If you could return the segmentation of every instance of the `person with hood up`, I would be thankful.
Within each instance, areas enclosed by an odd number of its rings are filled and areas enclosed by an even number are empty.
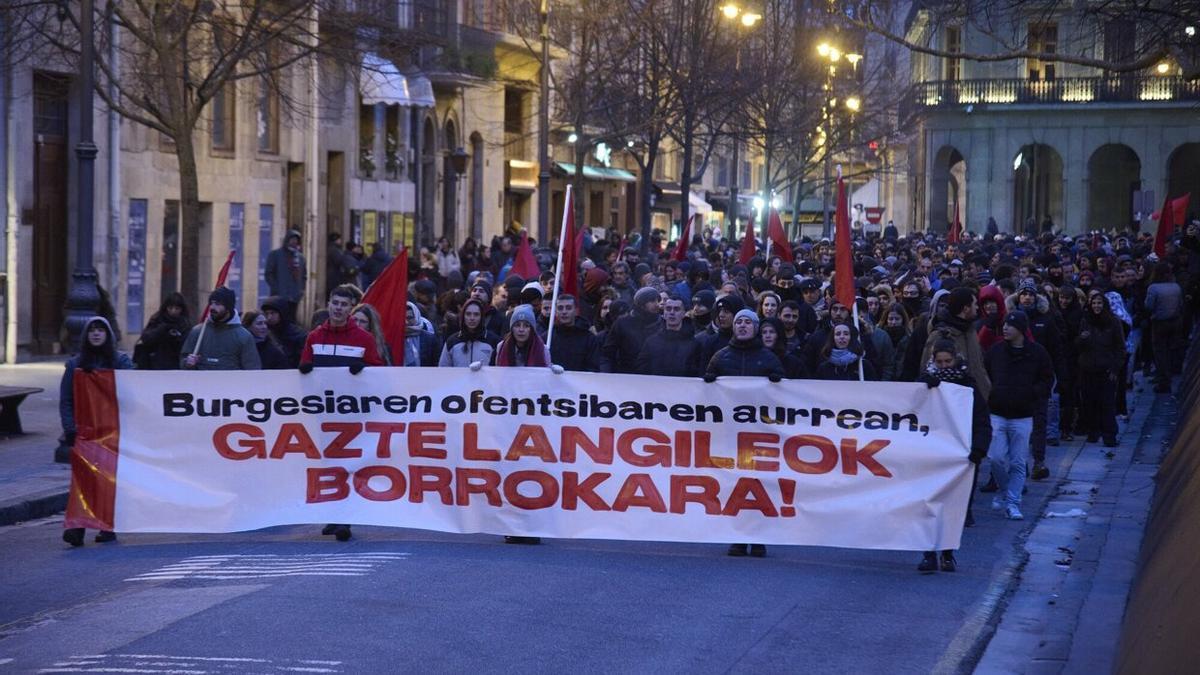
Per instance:
[[[134,362],[138,369],[149,370],[174,370],[179,368],[182,345],[192,325],[189,319],[185,300],[179,292],[171,292],[163,302],[159,310],[151,318],[143,330],[134,350]]]
[[[704,377],[704,382],[711,383],[724,376],[767,377],[770,382],[780,382],[784,376],[783,365],[775,354],[764,346],[757,335],[759,323],[758,315],[751,309],[742,309],[736,315],[732,323],[732,340],[715,354],[708,363]],[[727,555],[737,557],[748,555],[763,558],[766,554],[766,545],[736,543],[730,545]]]
[[[820,362],[815,372],[815,379],[839,381],[859,381],[859,362],[862,362],[864,382],[877,380],[876,372],[870,360],[862,356],[862,347],[852,327],[847,323],[837,323],[832,326],[825,344],[820,353]]]
[[[1069,354],[1062,370],[1062,378],[1058,383],[1060,405],[1059,410],[1059,432],[1061,442],[1071,442],[1074,438],[1072,432],[1075,427],[1077,415],[1080,407],[1079,394],[1079,380],[1078,337],[1082,328],[1084,317],[1083,306],[1086,302],[1086,297],[1071,285],[1064,282],[1059,288],[1057,299],[1064,337],[1064,343],[1068,346]]]
[[[700,348],[685,320],[682,298],[674,291],[667,293],[667,298],[662,304],[662,327],[646,339],[642,346],[637,363],[637,372],[644,375],[653,375],[683,377],[697,376],[701,373]]]
[[[307,338],[307,332],[292,319],[287,316],[287,307],[286,302],[279,298],[269,297],[260,302],[260,308],[269,328],[271,334],[284,353],[290,367],[297,367]]]
[[[294,319],[297,306],[304,294],[307,277],[306,261],[301,250],[301,236],[299,231],[293,229],[288,231],[280,248],[270,251],[265,262],[264,271],[264,278],[270,290],[270,294],[279,298],[285,303],[285,313],[289,318]]]
[[[967,365],[952,340],[941,339],[933,346],[930,359],[920,380],[930,388],[936,387],[945,382],[965,386],[973,389],[972,424],[972,433],[968,459],[973,465],[972,496],[974,495],[980,463],[990,448],[992,432],[987,400],[981,393]],[[939,561],[936,551],[926,551],[917,571],[926,573],[935,571],[952,572],[956,570],[957,563],[953,550],[943,550]],[[965,526],[972,526],[974,522],[970,499],[965,518]]]
[[[998,286],[989,284],[980,289],[978,298],[980,315],[977,321],[977,336],[981,350],[984,354],[993,346],[1003,341],[1003,331],[1004,319],[1007,313],[1007,307],[1003,292]]]
[[[236,309],[236,296],[231,289],[223,286],[214,290],[209,296],[208,317],[204,322],[193,327],[186,338],[181,350],[181,367],[186,369],[209,370],[261,370],[261,360],[253,337],[242,325]]]
[[[785,327],[783,321],[778,318],[766,318],[761,320],[759,329],[760,339],[763,345],[777,356],[783,365],[786,379],[804,379],[809,377],[803,361],[796,353],[788,351],[785,336]]]
[[[76,368],[88,374],[97,369],[131,369],[135,366],[129,356],[117,350],[114,332],[108,321],[101,316],[93,316],[86,323],[78,353],[66,362],[65,371],[60,382],[59,410],[65,445],[71,448],[75,446],[77,431],[75,420],[74,393],[74,380]],[[75,548],[84,545],[85,528],[66,528],[61,535],[64,541]],[[95,538],[95,542],[100,543],[115,541],[117,536],[111,531],[101,531]]]
[[[634,296],[634,305],[630,313],[617,319],[606,335],[604,340],[599,364],[601,372],[614,373],[637,373],[637,360],[646,339],[653,333],[657,331],[660,324],[660,294],[652,288],[640,288]]]
[[[975,293],[963,286],[951,291],[944,301],[938,313],[931,321],[927,343],[922,355],[923,362],[927,364],[932,358],[932,349],[938,340],[947,339],[954,343],[957,352],[965,361],[976,387],[985,400],[990,392],[990,381],[984,367],[984,357],[973,323],[977,315],[976,300]]]
[[[433,330],[432,323],[422,316],[419,306],[413,301],[407,302],[405,341],[402,352],[392,347],[393,354],[403,353],[403,367],[434,367],[439,363],[440,348],[437,337]]]
[[[1081,432],[1085,432],[1089,443],[1096,443],[1102,436],[1105,447],[1117,447],[1116,404],[1118,373],[1125,363],[1125,343],[1124,328],[1112,312],[1107,298],[1097,289],[1089,294],[1087,306],[1076,342],[1081,399],[1079,427]]]
[[[575,296],[561,292],[555,300],[555,324],[552,341],[550,347],[552,362],[561,366],[567,371],[599,372],[600,339],[591,330],[590,324],[577,314],[577,300]],[[547,300],[544,305],[551,304]]]
[[[1005,342],[992,347],[985,356],[985,366],[992,383],[988,404],[993,435],[988,453],[993,477],[998,484],[999,494],[992,502],[993,510],[1004,510],[1007,517],[1014,520],[1024,519],[1020,507],[1025,480],[1035,411],[1049,395],[1054,379],[1053,366],[1048,352],[1039,344],[1027,339],[1028,318],[1022,310],[1013,310],[1006,316],[1004,330]]]
[[[492,364],[500,337],[483,326],[483,318],[486,305],[477,298],[473,297],[465,301],[461,309],[461,319],[460,330],[448,338],[444,344],[438,364],[439,367],[468,367],[473,363]]]
[[[1035,341],[1045,349],[1049,355],[1057,379],[1063,379],[1064,354],[1061,335],[1058,324],[1051,312],[1050,302],[1047,297],[1038,293],[1037,283],[1031,278],[1022,279],[1015,296],[1008,297],[1009,309],[1021,309],[1027,317],[1029,329]],[[1029,476],[1034,480],[1043,480],[1051,475],[1045,464],[1047,444],[1058,445],[1059,439],[1057,433],[1052,440],[1047,437],[1049,416],[1052,412],[1057,416],[1057,408],[1050,410],[1053,392],[1049,392],[1045,400],[1040,402],[1034,413],[1034,423],[1030,444],[1034,463]]]
[[[583,274],[581,295],[578,299],[578,309],[577,314],[594,325],[599,324],[601,318],[599,314],[601,305],[604,298],[605,292],[608,288],[609,276],[608,272],[598,267],[592,267]]]
[[[367,259],[363,262],[361,274],[364,288],[369,288],[371,284],[375,281],[392,260],[383,243],[376,242],[371,244],[371,252]]]

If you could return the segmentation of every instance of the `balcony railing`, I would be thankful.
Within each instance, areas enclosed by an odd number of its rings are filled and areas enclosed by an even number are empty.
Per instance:
[[[1184,102],[1200,102],[1200,81],[1188,81],[1180,77],[1148,76],[1114,76],[1083,78],[1060,78],[1053,80],[1033,81],[1022,79],[997,79],[923,82],[915,85],[908,106],[914,112],[924,108],[941,108],[980,104],[998,105],[1015,104],[1077,104],[1097,102],[1113,103]]]

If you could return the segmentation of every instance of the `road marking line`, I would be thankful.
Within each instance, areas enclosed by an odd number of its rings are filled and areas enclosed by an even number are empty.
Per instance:
[[[409,559],[410,554],[406,552],[365,552],[360,553],[280,554],[231,554],[219,556],[193,556],[174,563],[170,563],[124,580],[129,582],[142,581],[172,581],[184,579],[211,580],[227,580],[300,576],[362,576],[378,570],[382,564]]]

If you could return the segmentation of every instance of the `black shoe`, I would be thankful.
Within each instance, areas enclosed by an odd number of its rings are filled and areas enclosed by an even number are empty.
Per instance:
[[[755,557],[761,558],[766,556],[766,549],[765,545],[759,544],[751,544],[749,551],[750,556]]]
[[[85,532],[84,528],[68,528],[63,531],[62,537],[63,541],[74,547],[83,547]]]
[[[108,543],[117,541],[117,537],[115,533],[111,531],[100,531],[94,538],[95,543]]]
[[[918,571],[924,573],[931,573],[937,571],[938,565],[936,554],[932,552],[927,552],[917,567]]]
[[[747,544],[730,544],[727,555],[734,557],[743,557],[747,555]]]
[[[942,572],[952,572],[956,571],[956,560],[951,552],[943,552],[940,562],[940,568]]]
[[[1049,477],[1050,473],[1049,471],[1042,462],[1035,462],[1031,474],[1031,478],[1034,480],[1042,480]]]
[[[986,484],[978,490],[982,493],[993,493],[998,491],[999,489],[998,485],[993,477],[991,477]]]
[[[348,541],[351,537],[352,533],[349,525],[335,525],[333,534],[339,542],[343,542]]]
[[[327,536],[335,534],[338,526],[334,524],[328,524],[323,527],[321,534]]]

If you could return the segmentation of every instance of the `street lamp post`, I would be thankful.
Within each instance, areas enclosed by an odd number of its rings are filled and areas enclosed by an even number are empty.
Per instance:
[[[549,31],[548,25],[549,0],[541,0],[539,12],[541,44],[541,57],[539,87],[538,141],[539,146],[538,205],[537,230],[539,243],[543,244],[548,241],[548,231],[550,200],[550,183],[551,175],[549,145]]]
[[[827,42],[822,42],[817,47],[818,56],[824,61],[829,61],[826,82],[826,98],[824,128],[825,135],[823,171],[824,177],[822,194],[823,202],[823,237],[831,237],[832,229],[831,191],[832,173],[832,119],[836,104],[834,88],[837,65],[843,55],[855,70],[863,55],[855,53],[844,53],[837,47]],[[859,105],[858,98],[852,98],[846,102],[852,113],[857,112]]]
[[[93,0],[80,0],[80,12],[79,117],[79,140],[75,148],[77,160],[76,260],[71,279],[71,285],[65,304],[66,313],[64,327],[67,336],[64,350],[70,350],[79,344],[89,318],[97,314],[100,298],[93,258],[94,200],[94,166],[98,151],[93,139],[94,91]]]
[[[739,204],[738,199],[740,167],[740,135],[736,130],[731,134],[733,138],[732,169],[730,180],[730,203],[729,207],[730,227],[730,237],[736,237],[739,214]],[[722,16],[729,20],[736,20],[745,28],[752,28],[762,18],[760,14],[740,7],[731,1],[721,7]],[[740,80],[741,40],[738,40],[735,52],[735,79]]]

